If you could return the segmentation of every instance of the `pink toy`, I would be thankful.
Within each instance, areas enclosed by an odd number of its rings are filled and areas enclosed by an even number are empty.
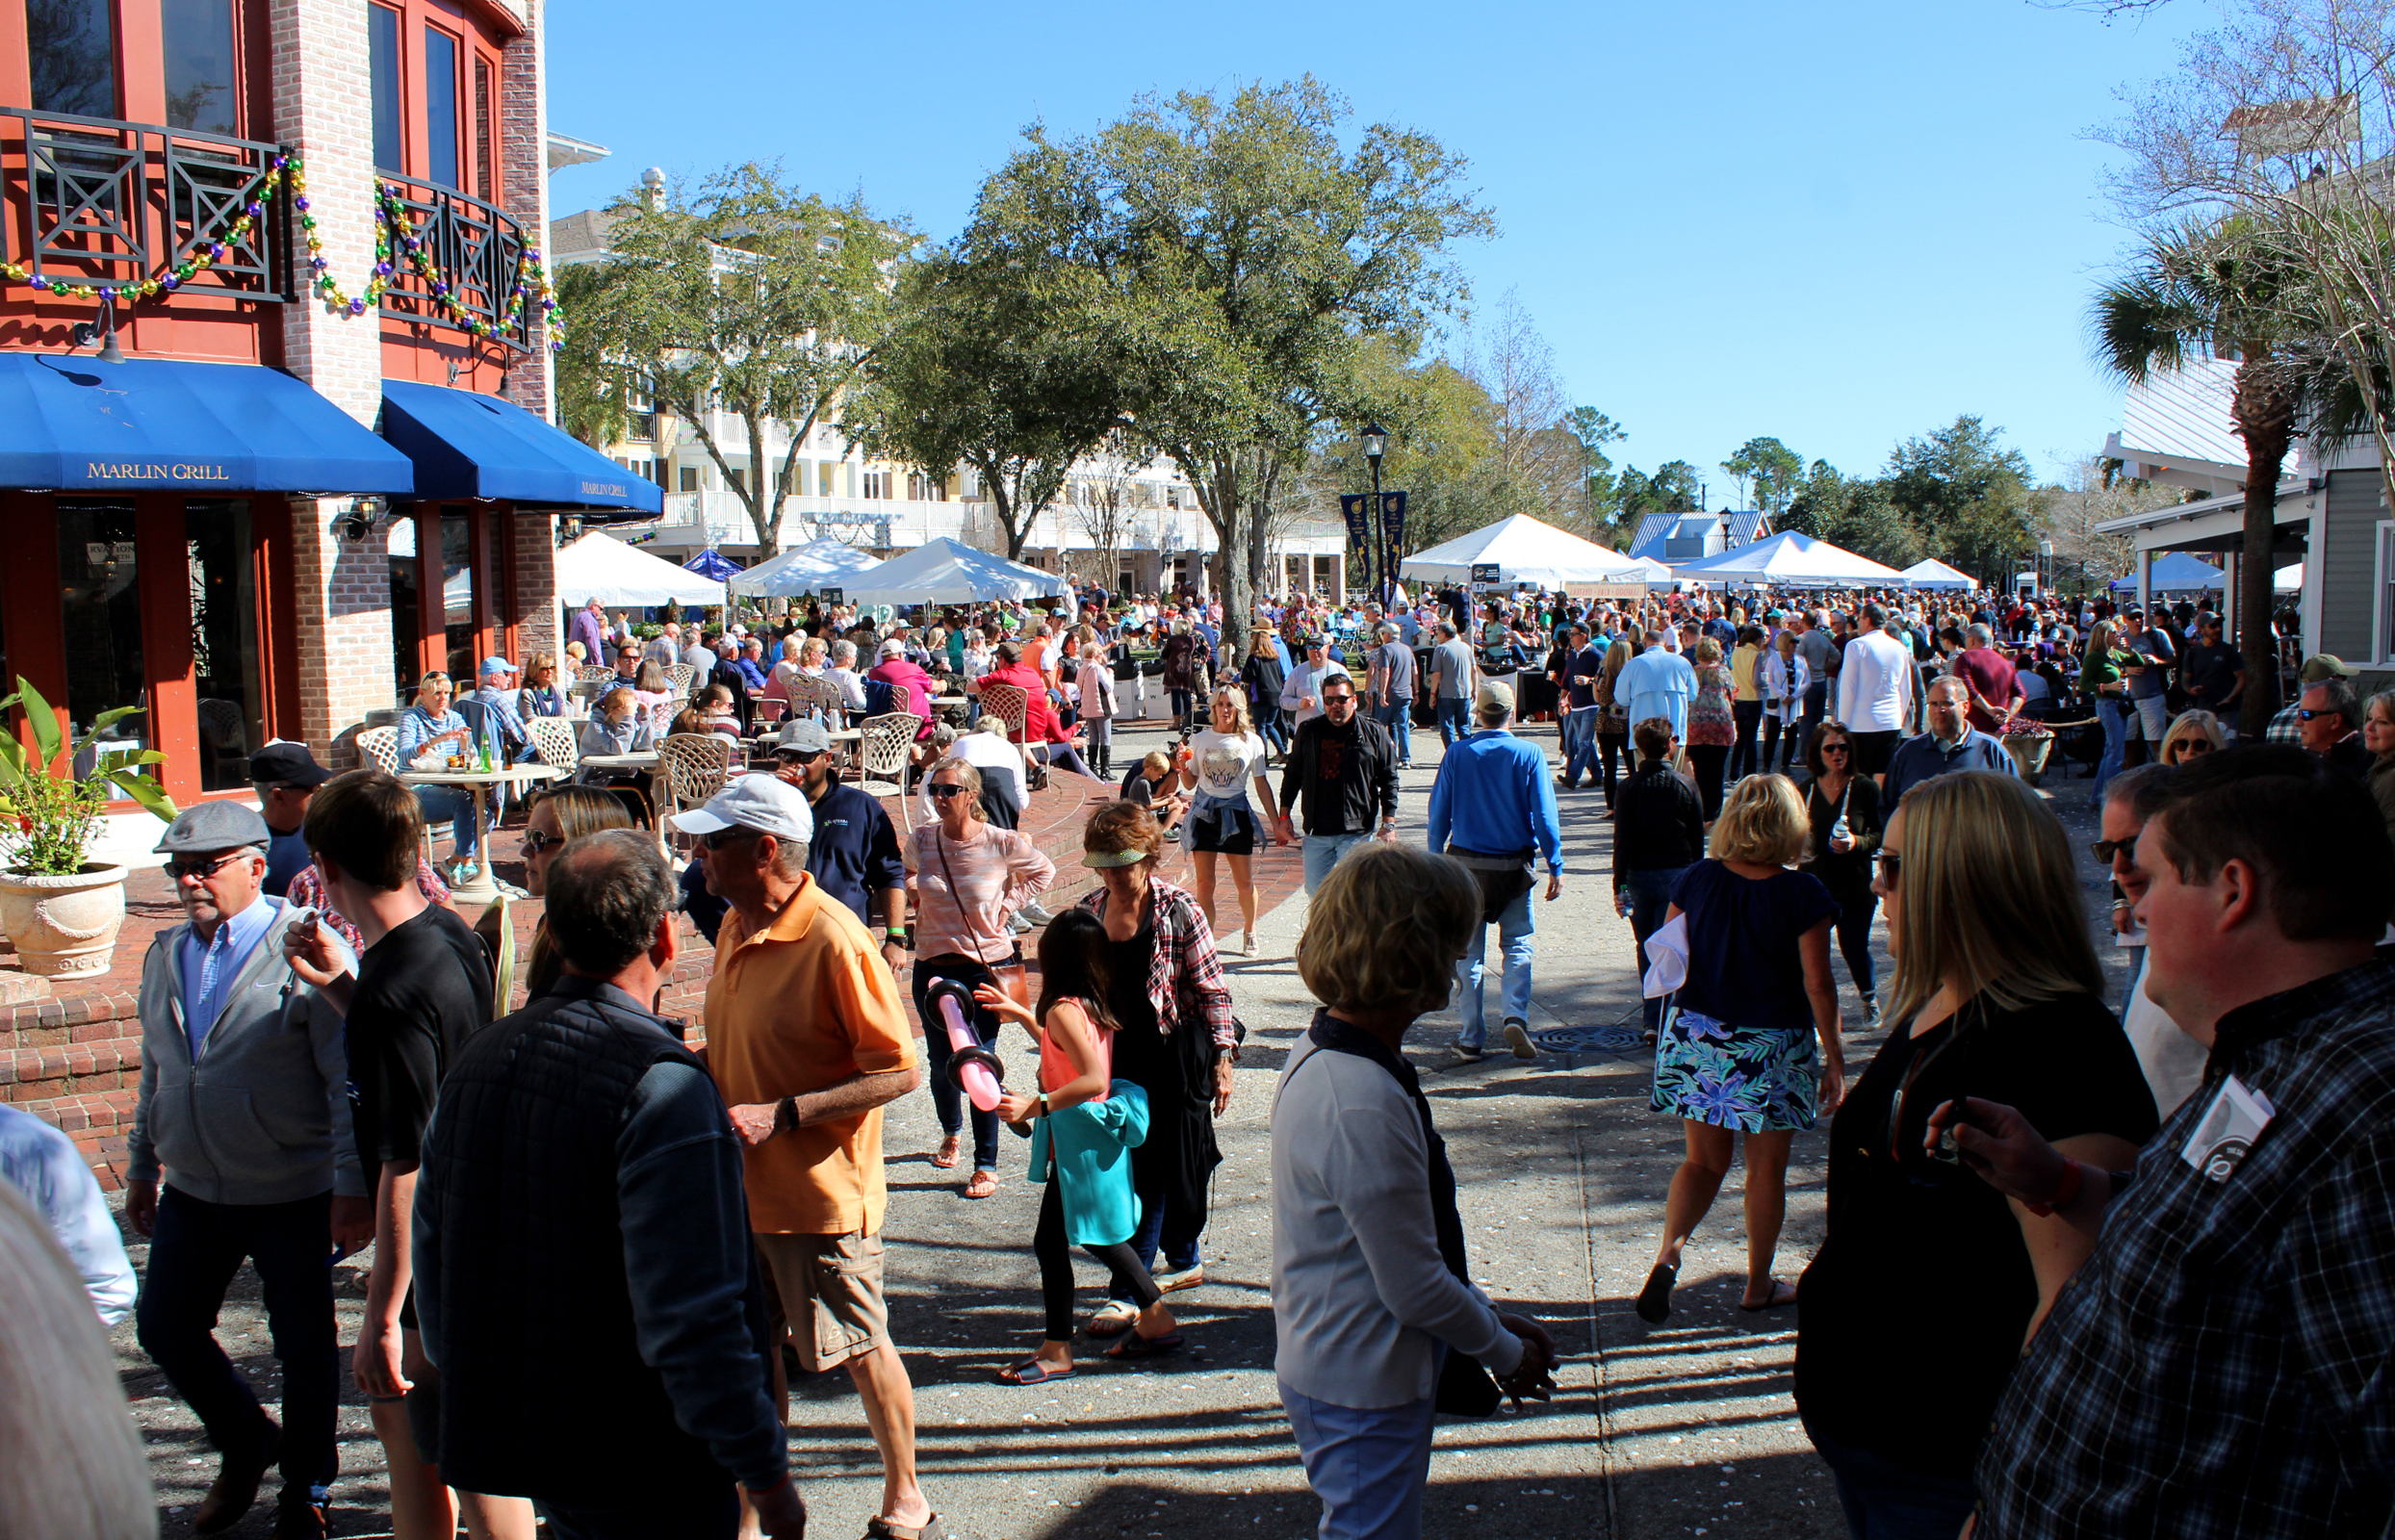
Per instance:
[[[1001,1095],[1004,1067],[999,1058],[978,1040],[966,1017],[974,1004],[966,986],[945,978],[936,981],[926,993],[941,1017],[952,1050],[946,1071],[952,1085],[965,1091],[973,1106],[982,1112],[994,1111]]]

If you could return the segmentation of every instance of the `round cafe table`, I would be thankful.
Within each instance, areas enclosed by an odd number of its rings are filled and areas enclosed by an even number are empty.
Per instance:
[[[496,882],[488,845],[489,829],[484,817],[489,790],[495,786],[521,786],[555,779],[567,773],[556,767],[536,762],[494,767],[490,772],[476,769],[403,770],[399,778],[403,784],[426,784],[463,787],[471,792],[477,828],[483,831],[484,843],[475,878],[452,888],[454,897],[487,904],[503,893],[511,897],[527,896],[522,889]]]

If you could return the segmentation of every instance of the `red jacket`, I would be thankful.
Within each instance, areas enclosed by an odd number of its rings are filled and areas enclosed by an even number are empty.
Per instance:
[[[982,680],[983,686],[993,683],[1010,685],[1023,691],[1026,697],[1025,731],[1026,742],[1068,742],[1069,734],[1060,724],[1050,704],[1045,680],[1039,672],[1022,661],[1012,665],[993,667]]]

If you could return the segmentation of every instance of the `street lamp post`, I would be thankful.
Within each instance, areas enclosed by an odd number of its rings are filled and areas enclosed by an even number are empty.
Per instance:
[[[1376,422],[1367,425],[1360,434],[1365,455],[1371,468],[1373,486],[1373,525],[1374,552],[1367,561],[1377,561],[1379,569],[1379,580],[1374,591],[1384,605],[1388,603],[1394,582],[1393,552],[1389,550],[1381,492],[1381,462],[1386,450],[1388,433]]]

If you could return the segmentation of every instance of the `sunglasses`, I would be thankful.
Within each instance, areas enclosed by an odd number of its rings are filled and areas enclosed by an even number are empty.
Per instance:
[[[1884,886],[1892,887],[1896,886],[1900,877],[1901,865],[1901,852],[1884,849],[1875,857],[1879,877]]]
[[[522,837],[521,846],[523,855],[528,859],[538,856],[542,851],[564,844],[568,837],[560,834],[551,834],[543,831],[528,829]]]
[[[233,861],[242,859],[250,852],[237,851],[207,860],[193,861],[181,860],[170,860],[165,864],[165,871],[173,882],[188,879],[205,881]]]
[[[785,765],[804,766],[809,765],[823,757],[829,751],[824,750],[814,751],[776,750],[775,757],[778,762]]]
[[[928,794],[935,799],[944,800],[966,794],[967,790],[966,786],[951,783],[932,783],[927,788]]]
[[[1839,754],[1842,755],[1850,753],[1850,745],[1841,742],[1832,742],[1819,745],[1819,751],[1822,755]]]
[[[2341,712],[2335,708],[2299,708],[2296,713],[2299,720],[2307,722],[2326,716],[2342,716]]]
[[[739,840],[754,838],[758,832],[739,826],[733,827],[705,834],[698,837],[697,843],[703,849],[713,851]]]

